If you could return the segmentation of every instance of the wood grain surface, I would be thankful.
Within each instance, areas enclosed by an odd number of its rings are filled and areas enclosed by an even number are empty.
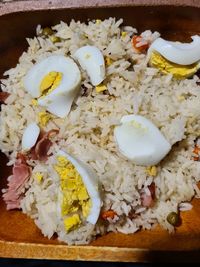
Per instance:
[[[112,261],[137,261],[142,262],[147,261],[164,260],[173,261],[177,260],[194,261],[199,261],[198,254],[200,250],[200,201],[195,198],[192,202],[194,208],[190,211],[181,213],[182,225],[176,229],[176,234],[170,235],[164,230],[157,226],[156,228],[150,231],[141,231],[135,234],[127,235],[110,233],[104,236],[98,238],[88,246],[68,246],[57,241],[55,237],[49,240],[43,236],[32,220],[19,211],[6,211],[5,205],[0,197],[0,257],[11,257],[79,260]],[[124,19],[124,24],[132,25],[140,31],[147,29],[160,31],[163,36],[172,40],[188,40],[191,35],[200,33],[200,1],[133,1],[114,1],[85,1],[85,6],[78,1],[35,1],[33,5],[30,5],[31,1],[27,1],[25,6],[24,1],[12,4],[0,4],[0,34],[1,38],[0,47],[1,64],[0,65],[0,77],[5,70],[15,66],[20,55],[27,46],[24,38],[34,36],[35,32],[35,28],[38,23],[44,26],[53,25],[61,20],[69,22],[72,18],[78,20],[85,21],[89,18],[95,18],[103,19],[110,16],[121,17]],[[0,157],[0,189],[4,187],[6,183],[6,179],[11,170],[6,166],[6,158],[1,152]]]

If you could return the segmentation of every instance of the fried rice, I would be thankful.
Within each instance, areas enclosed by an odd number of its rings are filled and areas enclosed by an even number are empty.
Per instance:
[[[49,156],[46,162],[29,159],[27,162],[32,169],[31,176],[24,189],[24,195],[20,203],[21,210],[33,219],[44,235],[50,238],[56,233],[59,240],[72,244],[87,244],[97,236],[112,231],[127,234],[134,233],[141,229],[152,229],[157,223],[170,232],[174,232],[174,226],[169,223],[166,218],[170,212],[185,211],[193,208],[188,202],[194,197],[200,197],[200,191],[197,185],[200,179],[200,163],[192,159],[192,152],[200,132],[200,93],[197,75],[190,79],[177,80],[170,75],[161,74],[157,69],[148,66],[146,53],[140,53],[132,47],[131,38],[138,31],[130,26],[124,26],[122,19],[109,18],[99,23],[92,21],[86,23],[76,22],[72,20],[69,24],[61,22],[53,27],[56,36],[60,38],[60,42],[53,43],[50,39],[41,35],[41,25],[37,27],[35,38],[27,38],[28,50],[22,54],[16,67],[5,72],[5,78],[1,82],[2,91],[10,93],[5,104],[1,106],[0,121],[0,150],[9,157],[9,165],[13,165],[16,161],[17,153],[21,151],[21,142],[23,133],[28,124],[34,121],[38,122],[38,113],[44,111],[42,107],[33,105],[31,96],[24,90],[23,79],[27,72],[35,64],[51,55],[63,55],[71,56],[79,48],[87,44],[97,46],[104,56],[110,58],[111,64],[106,65],[106,82],[107,91],[101,94],[96,92],[85,71],[81,70],[82,79],[81,90],[74,102],[69,115],[63,119],[53,116],[43,130],[47,132],[53,129],[58,129],[59,133],[53,138],[53,144],[48,152]],[[59,184],[59,178],[53,167],[56,160],[56,153],[60,150],[64,150],[87,164],[95,171],[100,183],[102,199],[102,210],[113,210],[116,215],[106,221],[100,217],[96,225],[85,223],[70,233],[65,232],[62,220],[57,207]],[[121,117],[129,114],[139,114],[151,120],[159,129],[173,147],[169,153],[156,167],[156,172],[153,176],[148,172],[146,167],[136,165],[125,158],[120,154],[113,136],[114,127],[119,124]],[[153,181],[155,185],[155,204],[151,207],[144,207],[141,202],[141,190],[147,193]],[[159,37],[159,33],[148,30],[140,34],[149,44]],[[42,173],[43,179],[40,183],[33,177],[36,172]]]

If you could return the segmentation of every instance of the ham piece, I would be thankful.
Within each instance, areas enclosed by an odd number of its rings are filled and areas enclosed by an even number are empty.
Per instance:
[[[142,192],[141,197],[141,203],[143,207],[149,207],[153,206],[155,198],[155,183],[153,182],[152,181],[151,185],[148,186],[148,187],[150,194],[148,194],[144,192]]]
[[[29,166],[23,161],[19,158],[15,163],[12,170],[12,175],[8,177],[8,187],[6,190],[3,195],[3,198],[7,206],[7,210],[15,209],[19,209],[20,207],[20,202],[23,197],[24,189],[25,185],[29,178],[31,173],[31,170]]]
[[[30,154],[31,159],[35,160],[46,161],[48,157],[48,152],[52,144],[52,141],[50,139],[53,135],[58,134],[59,131],[57,129],[53,129],[46,133],[42,133],[39,137],[37,142],[35,146],[31,149]]]
[[[3,198],[7,206],[8,210],[21,208],[20,207],[20,202],[23,197],[25,185],[29,178],[31,174],[31,168],[26,164],[27,156],[21,153],[18,153],[16,162],[15,163],[12,170],[12,175],[8,177],[8,187],[3,194]],[[53,142],[49,139],[60,132],[56,129],[53,129],[46,133],[41,133],[41,134],[36,144],[31,150],[29,155],[28,155],[31,159],[35,160],[46,161],[48,157],[48,152]]]
[[[0,103],[5,103],[5,101],[8,97],[10,94],[7,92],[0,92]]]

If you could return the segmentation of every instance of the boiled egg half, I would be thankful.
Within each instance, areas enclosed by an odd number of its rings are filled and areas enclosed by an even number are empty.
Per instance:
[[[74,57],[79,63],[83,70],[84,69],[86,71],[91,81],[92,85],[94,85],[95,86],[100,84],[105,78],[105,64],[103,55],[100,50],[96,47],[94,46],[87,45],[80,48],[75,52]]]
[[[71,58],[60,55],[54,55],[48,57],[32,67],[27,74],[24,79],[24,85],[27,92],[30,93],[33,98],[37,98],[38,102],[38,105],[45,107],[47,111],[57,116],[62,118],[68,115],[71,108],[72,103],[78,92],[80,88],[81,78],[80,71],[76,63]]]
[[[168,41],[161,38],[156,39],[151,45],[148,51],[148,56],[150,65],[159,69],[164,73],[169,73],[173,74],[177,78],[186,78],[192,76],[200,67],[199,61],[200,59],[200,36],[195,35],[191,37],[193,41],[190,43],[185,43]]]
[[[85,164],[77,159],[62,151],[59,151],[57,158],[57,162],[54,167],[60,179],[60,184],[59,203],[61,203],[61,214],[63,218],[65,228],[67,232],[78,228],[81,223],[86,220],[92,224],[96,224],[100,213],[101,204],[101,200],[99,190],[98,180],[94,172]]]
[[[126,115],[121,118],[121,124],[114,129],[114,136],[120,152],[127,158],[133,162],[138,165],[148,166],[155,165],[161,161],[167,154],[170,150],[171,146],[169,143],[160,131],[151,121],[144,117],[139,115]]]

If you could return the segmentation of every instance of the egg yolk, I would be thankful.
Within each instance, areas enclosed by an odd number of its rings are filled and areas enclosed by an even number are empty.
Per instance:
[[[66,231],[70,231],[70,229],[74,229],[79,226],[80,222],[76,224],[73,215],[79,216],[81,212],[85,219],[89,214],[91,206],[91,200],[79,174],[73,164],[64,157],[59,155],[57,158],[57,163],[54,167],[60,178],[60,183],[63,196],[61,206],[61,212],[63,217],[70,215],[67,219],[67,223],[64,223]]]
[[[143,131],[147,131],[147,128],[142,126],[142,124],[134,120],[130,120],[132,121],[127,122],[127,125],[133,126],[134,128],[139,129]]]
[[[49,72],[42,80],[40,86],[40,91],[42,96],[46,95],[50,93],[60,85],[62,79],[62,75],[63,76],[61,72],[51,71],[53,72]]]
[[[67,232],[68,232],[75,229],[79,226],[81,222],[80,218],[78,214],[75,214],[70,217],[65,218],[64,223],[65,228]]]
[[[195,73],[196,73],[199,68],[198,64],[184,65],[180,65],[169,61],[163,57],[163,56],[156,52],[152,52],[150,59],[150,65],[160,70],[165,74],[172,73],[175,78],[180,79],[186,78],[191,76]]]

